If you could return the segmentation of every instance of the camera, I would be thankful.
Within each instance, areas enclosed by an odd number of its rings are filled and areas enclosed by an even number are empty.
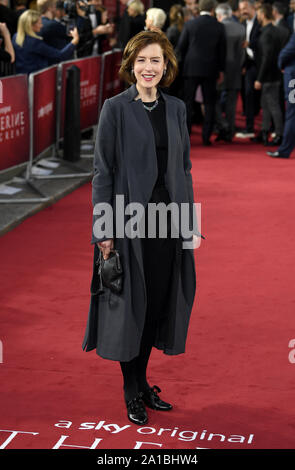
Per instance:
[[[93,5],[89,5],[87,1],[88,0],[76,0],[78,1],[72,0],[68,0],[70,1],[59,2],[62,3],[66,14],[69,18],[75,18],[78,16],[76,7],[78,3],[78,5],[81,10],[85,12],[86,16],[89,16],[90,13],[94,13],[95,10]]]
[[[89,5],[87,0],[68,0],[64,1],[60,0],[56,3],[56,7],[60,9],[64,9],[66,15],[62,18],[62,22],[65,24],[68,33],[76,26],[78,17],[77,6],[78,5],[80,10],[81,10],[85,13],[85,17],[89,17],[90,14],[95,12],[95,8],[94,5]]]

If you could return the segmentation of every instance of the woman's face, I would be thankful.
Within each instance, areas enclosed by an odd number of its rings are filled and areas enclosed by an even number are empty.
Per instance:
[[[40,32],[40,29],[41,31],[43,25],[42,24],[42,20],[40,16],[36,23],[35,22],[32,26],[33,31],[36,33]]]
[[[137,56],[134,63],[134,74],[138,85],[142,87],[148,88],[152,88],[157,86],[161,79],[166,65],[164,58],[162,49],[160,45],[156,43],[147,46],[140,51]]]
[[[136,17],[136,13],[134,9],[133,10],[132,6],[129,6],[127,12],[128,10],[128,15],[132,17]]]

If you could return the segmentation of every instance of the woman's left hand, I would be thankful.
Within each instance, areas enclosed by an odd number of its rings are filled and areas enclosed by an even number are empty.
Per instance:
[[[195,249],[199,247],[200,245],[200,241],[201,237],[196,236],[198,235],[193,234],[193,249]]]

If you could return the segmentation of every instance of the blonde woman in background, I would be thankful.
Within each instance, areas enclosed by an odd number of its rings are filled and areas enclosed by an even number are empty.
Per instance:
[[[146,11],[146,18],[145,22],[146,28],[144,29],[152,31],[162,30],[165,24],[167,16],[163,9],[157,8],[151,8]]]
[[[70,59],[79,41],[79,37],[77,28],[74,28],[69,34],[74,39],[67,45],[63,49],[59,50],[45,44],[41,36],[38,35],[42,27],[41,14],[34,10],[27,10],[19,17],[18,24],[17,33],[13,36],[12,41],[15,52],[16,73],[26,73],[28,74],[47,67],[54,60],[57,62],[64,60]]]
[[[128,4],[128,15],[134,18],[138,16],[139,15],[144,15],[145,9],[144,4],[139,0],[135,0]]]
[[[127,8],[128,14],[129,15],[131,19],[130,24],[130,38],[134,36],[141,31],[143,31],[145,26],[145,8],[143,3],[139,0],[134,0],[129,4]]]

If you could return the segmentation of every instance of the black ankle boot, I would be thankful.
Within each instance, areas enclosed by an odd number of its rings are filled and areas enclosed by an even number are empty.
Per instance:
[[[161,392],[161,389],[156,385],[153,386],[143,392],[143,400],[146,405],[151,408],[156,410],[165,411],[171,410],[174,407],[169,403],[165,402],[160,399],[157,392]]]
[[[262,131],[262,144],[265,146],[267,146],[269,141],[268,140],[268,135],[269,135],[268,131]]]
[[[140,425],[146,424],[148,420],[148,417],[146,411],[145,406],[142,400],[143,393],[141,391],[136,397],[132,399],[127,402],[125,399],[125,401],[127,408],[127,415],[129,420],[134,423]]]
[[[231,135],[230,137],[230,132],[227,130],[223,129],[219,131],[215,139],[215,142],[223,141],[226,142],[231,142],[232,140]]]
[[[268,146],[280,146],[282,142],[282,136],[276,135],[276,136],[272,141],[268,142]]]
[[[267,145],[268,143],[268,131],[264,131],[262,130],[254,137],[250,139],[252,142],[257,143],[262,143],[263,145]]]

